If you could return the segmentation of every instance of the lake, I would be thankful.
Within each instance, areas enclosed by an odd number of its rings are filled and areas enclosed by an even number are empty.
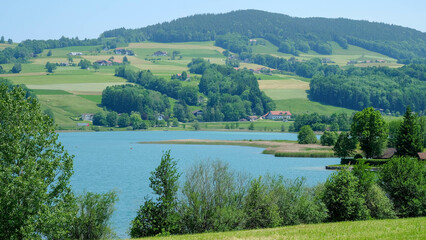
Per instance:
[[[80,194],[84,191],[99,192],[99,193],[114,190],[118,193],[119,201],[115,204],[116,209],[112,218],[112,226],[120,238],[128,237],[127,233],[131,221],[135,216],[146,195],[152,194],[149,184],[150,173],[159,165],[163,152],[170,149],[172,157],[178,161],[178,170],[183,173],[192,165],[201,161],[214,160],[221,160],[228,163],[232,169],[248,173],[254,177],[269,173],[282,175],[287,178],[292,179],[299,177],[305,177],[308,185],[312,186],[325,181],[332,172],[324,169],[325,165],[337,164],[341,161],[337,158],[277,158],[272,155],[262,154],[263,148],[239,146],[200,145],[141,144],[136,142],[182,139],[242,140],[246,139],[259,140],[297,140],[297,134],[287,133],[239,132],[180,131],[129,131],[127,132],[81,132],[59,133],[59,140],[70,154],[75,155],[74,162],[74,174],[71,183],[75,192]],[[184,176],[180,179],[183,183]]]

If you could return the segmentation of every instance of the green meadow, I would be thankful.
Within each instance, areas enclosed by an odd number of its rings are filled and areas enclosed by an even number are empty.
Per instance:
[[[37,94],[44,109],[49,108],[54,112],[57,124],[61,127],[70,128],[76,125],[78,117],[83,113],[93,113],[104,110],[100,107],[102,91],[107,87],[118,84],[127,84],[126,80],[114,76],[116,66],[101,66],[97,72],[93,69],[83,70],[76,66],[58,66],[54,73],[47,74],[45,67],[46,62],[57,63],[68,62],[68,52],[82,52],[83,56],[73,56],[73,61],[76,65],[82,59],[86,59],[92,62],[99,60],[107,60],[112,57],[116,60],[122,61],[124,55],[116,55],[112,50],[103,51],[101,46],[82,46],[52,49],[52,56],[47,56],[48,50],[44,50],[39,57],[32,59],[30,63],[22,64],[22,72],[18,74],[4,74],[0,76],[8,79],[17,84],[25,84]],[[126,48],[134,51],[136,56],[126,56],[130,62],[129,67],[135,70],[149,70],[158,76],[168,79],[174,74],[188,71],[187,64],[194,58],[199,57],[207,59],[212,63],[224,64],[226,59],[221,52],[225,50],[214,45],[214,41],[208,42],[164,43],[143,42],[139,43],[130,43]],[[313,102],[308,99],[309,79],[292,75],[274,74],[254,74],[258,79],[260,89],[275,101],[277,110],[288,110],[294,114],[309,113],[315,112],[328,115],[337,112],[345,112],[351,114],[353,110],[326,105],[317,102]],[[396,67],[396,60],[361,48],[350,45],[348,49],[343,49],[335,43],[331,42],[333,46],[333,56],[320,55],[314,52],[302,53],[296,58],[300,59],[321,58],[326,57],[331,59],[341,66],[346,66],[347,61],[359,59],[382,59]],[[288,58],[292,56],[277,52],[278,48],[264,39],[265,45],[253,45],[253,53],[268,54]],[[255,131],[280,131],[282,124],[287,130],[290,123],[256,122]],[[226,123],[203,123],[202,129],[221,129],[225,128]],[[255,69],[264,66],[248,63],[242,63],[241,67],[251,68]],[[168,56],[153,57],[152,54],[157,51],[168,51]],[[198,80],[183,81],[183,85],[198,85]],[[250,123],[241,122],[238,128],[247,129]],[[3,64],[2,67],[7,71],[11,69],[14,64]],[[172,60],[172,51],[178,51],[178,55]],[[190,106],[191,111],[200,108],[196,106]],[[199,79],[200,75],[190,74],[191,78],[195,76]],[[173,106],[175,100],[171,100]],[[2,44],[0,48],[6,45]],[[191,128],[190,124],[186,126]]]
[[[330,223],[318,224],[300,225],[276,228],[226,232],[210,233],[182,235],[162,237],[142,238],[145,239],[160,239],[175,240],[186,239],[190,240],[201,239],[205,240],[216,239],[225,239],[229,240],[242,239],[254,240],[261,239],[290,239],[294,240],[311,239],[333,240],[338,239],[399,239],[403,240],[408,239],[424,239],[426,235],[426,217],[420,218],[412,218],[385,220],[353,221]]]

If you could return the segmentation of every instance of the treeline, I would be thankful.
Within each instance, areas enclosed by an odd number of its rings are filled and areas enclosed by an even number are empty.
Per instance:
[[[124,38],[108,39],[101,38],[95,39],[87,39],[81,40],[77,38],[70,38],[62,37],[57,40],[26,40],[20,43],[15,48],[8,47],[0,51],[0,64],[11,63],[20,62],[18,63],[23,63],[27,62],[29,58],[36,57],[44,51],[42,50],[48,49],[61,48],[65,47],[78,46],[92,46],[101,45],[109,49],[116,48],[118,43],[124,43]]]
[[[106,107],[108,110],[113,111],[120,113],[125,113],[130,114],[135,111],[140,113],[143,119],[155,119],[156,116],[160,114],[166,114],[170,115],[170,104],[169,99],[166,95],[162,95],[161,93],[154,91],[147,90],[140,86],[131,85],[119,85],[107,87],[102,93],[102,105]]]
[[[262,92],[261,92],[256,78],[252,72],[248,70],[236,70],[230,66],[211,64],[201,59],[195,59],[189,64],[190,72],[200,72],[203,74],[199,84],[199,91],[209,97],[203,112],[203,121],[237,121],[250,115],[262,115],[275,108],[274,102]]]
[[[313,223],[406,217],[425,216],[424,176],[426,178],[425,163],[411,158],[396,158],[389,161],[378,174],[366,170],[366,165],[355,165],[353,171],[343,170],[332,174],[325,183],[312,187],[307,187],[303,179],[288,180],[281,176],[269,176],[255,178],[230,170],[229,165],[219,161],[196,164],[185,173],[185,178],[182,185],[178,184],[181,175],[177,170],[177,162],[171,158],[169,151],[163,155],[160,165],[151,173],[150,186],[154,191],[154,198],[146,197],[131,225],[130,232],[131,237],[139,237],[175,234],[187,234],[264,228]],[[404,178],[404,185],[400,184]]]
[[[414,111],[424,114],[426,107],[426,84],[425,65],[411,64],[398,69],[383,67],[357,68],[353,67],[346,70],[342,70],[338,69],[334,72],[324,72],[313,77],[310,83],[310,90],[309,95],[312,100],[337,106],[360,110],[366,107],[372,106],[383,109],[388,113],[393,112],[403,112],[407,106],[411,106]]]
[[[330,131],[346,131],[350,130],[351,125],[352,121],[352,117],[345,113],[335,113],[330,116],[322,115],[317,114],[319,113],[312,113],[310,114],[302,114],[295,116],[295,120],[293,125],[294,129],[291,130],[298,132],[303,126],[308,125],[315,131],[325,131],[329,125]]]
[[[198,91],[197,87],[188,85],[183,85],[182,82],[176,79],[167,80],[160,77],[154,76],[150,70],[136,71],[133,70],[124,66],[115,69],[115,76],[122,77],[126,79],[130,82],[135,83],[142,86],[147,89],[156,91],[166,95],[172,98],[176,99],[189,105],[197,105],[198,101]]]
[[[266,12],[257,10],[240,10],[222,14],[205,14],[190,16],[167,22],[137,29],[126,29],[122,28],[104,32],[101,36],[106,37],[119,37],[128,42],[133,41],[149,40],[159,42],[211,41],[220,39],[220,36],[232,33],[240,34],[246,38],[265,38],[278,47],[283,52],[297,55],[298,52],[306,52],[310,49],[322,54],[332,54],[332,47],[327,43],[334,40],[345,49],[348,43],[390,56],[399,59],[407,59],[426,56],[426,34],[416,30],[404,27],[380,23],[347,19],[309,18],[303,18],[291,17],[286,15]]]

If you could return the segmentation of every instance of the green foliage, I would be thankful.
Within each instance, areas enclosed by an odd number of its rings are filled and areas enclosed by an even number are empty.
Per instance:
[[[111,127],[115,127],[117,124],[118,117],[118,113],[116,112],[109,112],[106,116],[106,121],[108,126]]]
[[[53,111],[49,108],[45,110],[42,112],[51,118],[53,123],[55,123],[55,117]]]
[[[52,56],[52,50],[49,50],[47,54],[48,57]]]
[[[92,65],[90,61],[86,59],[82,59],[78,64],[78,66],[82,69],[87,69],[91,67]]]
[[[372,158],[372,157],[381,155],[386,144],[388,131],[387,125],[379,111],[375,111],[372,107],[369,107],[360,112],[356,113],[353,118],[353,122],[351,128],[351,135],[356,138],[359,142],[362,150],[365,154],[367,158]]]
[[[334,146],[336,144],[338,137],[339,136],[337,132],[335,132],[325,131],[321,137],[320,140],[321,145],[326,146]]]
[[[379,173],[380,179],[380,184],[387,193],[394,204],[398,216],[403,217],[411,217],[424,216],[426,207],[426,164],[423,162],[413,158],[407,158],[402,157],[398,158],[392,158],[388,163],[384,165]]]
[[[369,215],[369,212],[365,204],[364,195],[359,192],[359,180],[350,172],[345,169],[333,174],[329,177],[324,185],[323,200],[329,212],[329,217],[331,221],[348,221],[368,219]]]
[[[109,222],[114,210],[114,205],[118,198],[116,192],[110,192],[103,194],[93,193],[89,192],[81,195],[77,198],[78,212],[71,225],[71,232],[69,238],[72,239],[103,239],[115,237],[113,230],[109,227]]]
[[[417,157],[418,152],[423,152],[423,137],[422,135],[418,117],[412,113],[410,107],[408,106],[404,115],[403,122],[400,124],[398,133],[396,139],[396,148],[398,156],[406,156]]]
[[[163,155],[159,166],[151,174],[150,181],[150,185],[157,197],[155,201],[147,199],[138,212],[137,216],[132,222],[131,230],[130,231],[131,237],[153,236],[162,233],[176,233],[179,229],[179,225],[180,217],[177,212],[177,202],[178,180],[180,175],[177,171],[177,163],[170,155],[170,151],[166,151]]]
[[[136,112],[132,112],[130,116],[130,123],[133,127],[133,129],[140,129],[142,126],[142,119],[140,113]]]
[[[66,238],[67,230],[73,215],[74,203],[74,198],[69,184],[73,166],[73,159],[57,141],[59,136],[55,133],[53,121],[45,114],[41,112],[37,99],[27,98],[23,89],[16,87],[9,91],[6,85],[0,83],[0,163],[0,239],[61,239]]]
[[[94,125],[98,125],[102,126],[107,125],[106,116],[104,112],[98,112],[94,114],[93,119],[93,123]]]
[[[57,68],[56,65],[56,64],[48,62],[47,62],[45,66],[46,71],[50,73],[54,73],[52,72]]]
[[[117,123],[119,127],[126,127],[130,126],[130,119],[129,114],[125,113],[122,113],[118,118]]]
[[[198,121],[196,120],[195,120],[192,125],[195,131],[196,129],[196,131],[200,130],[200,125]]]
[[[344,132],[342,132],[339,136],[333,148],[333,152],[334,151],[336,156],[344,158],[353,155],[354,151],[355,151],[357,142],[356,139],[351,137],[348,133]]]
[[[325,221],[328,216],[326,207],[318,197],[321,190],[321,185],[314,188],[309,188],[305,186],[305,182],[304,178],[292,180],[285,179],[281,176],[267,176],[266,181],[266,186],[269,190],[274,201],[277,205],[279,210],[279,214],[282,220],[283,220],[282,225],[291,225],[315,223],[319,223]]]
[[[396,147],[397,138],[400,126],[402,122],[402,120],[393,120],[388,123],[389,129],[388,146],[389,147]]]
[[[375,219],[389,219],[396,218],[396,214],[394,210],[394,207],[392,202],[388,197],[386,193],[379,185],[375,184],[373,184],[368,190],[366,194],[366,205],[370,212],[371,217]]]
[[[390,111],[394,113],[398,111],[402,112],[407,105],[413,106],[415,111],[420,112],[426,110],[426,103],[424,100],[426,97],[426,78],[424,74],[426,70],[426,65],[420,65],[412,64],[403,67],[394,69],[386,67],[381,67],[361,68],[351,67],[341,71],[327,73],[324,69],[323,73],[315,75],[310,82],[310,91],[309,96],[311,100],[317,101],[326,104],[360,110],[367,107],[372,106]]]
[[[245,216],[242,209],[244,198],[249,183],[248,178],[231,170],[228,164],[218,161],[198,163],[194,165],[187,171],[183,189],[183,196],[180,206],[182,218],[183,233],[195,233],[209,231],[225,231],[242,229],[244,222]]]
[[[298,134],[298,143],[301,144],[312,144],[317,143],[317,139],[316,136],[313,131],[309,125],[302,126]]]
[[[103,91],[102,96],[102,105],[106,107],[107,109],[121,113],[126,113],[130,114],[131,112],[136,111],[141,113],[143,119],[149,119],[153,120],[156,113],[164,113],[170,109],[170,103],[168,97],[159,93],[155,91],[147,90],[142,87],[128,84],[129,85],[117,85],[108,87]]]
[[[15,63],[11,70],[12,73],[20,73],[22,69],[21,64],[19,63]]]
[[[254,123],[253,122],[251,123],[250,124],[248,128],[248,130],[254,130]]]
[[[279,214],[279,210],[277,205],[268,191],[266,187],[262,181],[261,177],[258,178],[251,181],[249,190],[244,203],[243,209],[246,216],[245,228],[250,229],[276,227],[281,224],[282,220]]]

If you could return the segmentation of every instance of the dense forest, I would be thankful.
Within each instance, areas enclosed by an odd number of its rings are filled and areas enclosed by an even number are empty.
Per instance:
[[[339,18],[340,19],[318,18],[300,18],[257,10],[241,10],[222,14],[204,14],[191,16],[138,29],[127,29],[123,28],[107,31],[101,34],[101,38],[119,37],[128,42],[147,40],[161,42],[211,41],[220,39],[221,35],[236,33],[248,38],[265,38],[285,52],[295,54],[312,50],[324,54],[332,54],[332,48],[327,41],[334,41],[344,48],[351,44],[365,48],[400,60],[413,58],[426,57],[426,33],[404,27],[380,23]]]
[[[252,72],[246,69],[240,70],[236,70],[230,66],[210,64],[201,59],[195,59],[189,64],[190,72],[202,72],[202,77],[199,84],[199,91],[209,97],[204,112],[203,117],[205,121],[237,121],[250,115],[262,115],[275,108],[274,102],[265,93],[261,92],[256,78]]]
[[[106,107],[109,110],[121,113],[125,113],[129,114],[133,112],[139,112],[143,119],[147,119],[151,120],[155,118],[158,114],[166,112],[170,109],[170,103],[168,97],[160,93],[155,91],[147,90],[140,86],[130,85],[119,85],[108,87],[103,91],[102,96],[102,105]]]
[[[312,100],[343,107],[360,110],[371,105],[376,108],[381,108],[388,112],[404,112],[405,107],[410,105],[414,111],[424,114],[426,107],[426,70],[425,65],[411,64],[398,69],[383,67],[357,68],[353,67],[343,71],[343,70],[323,72],[315,75],[310,82],[310,90],[309,95]]]

